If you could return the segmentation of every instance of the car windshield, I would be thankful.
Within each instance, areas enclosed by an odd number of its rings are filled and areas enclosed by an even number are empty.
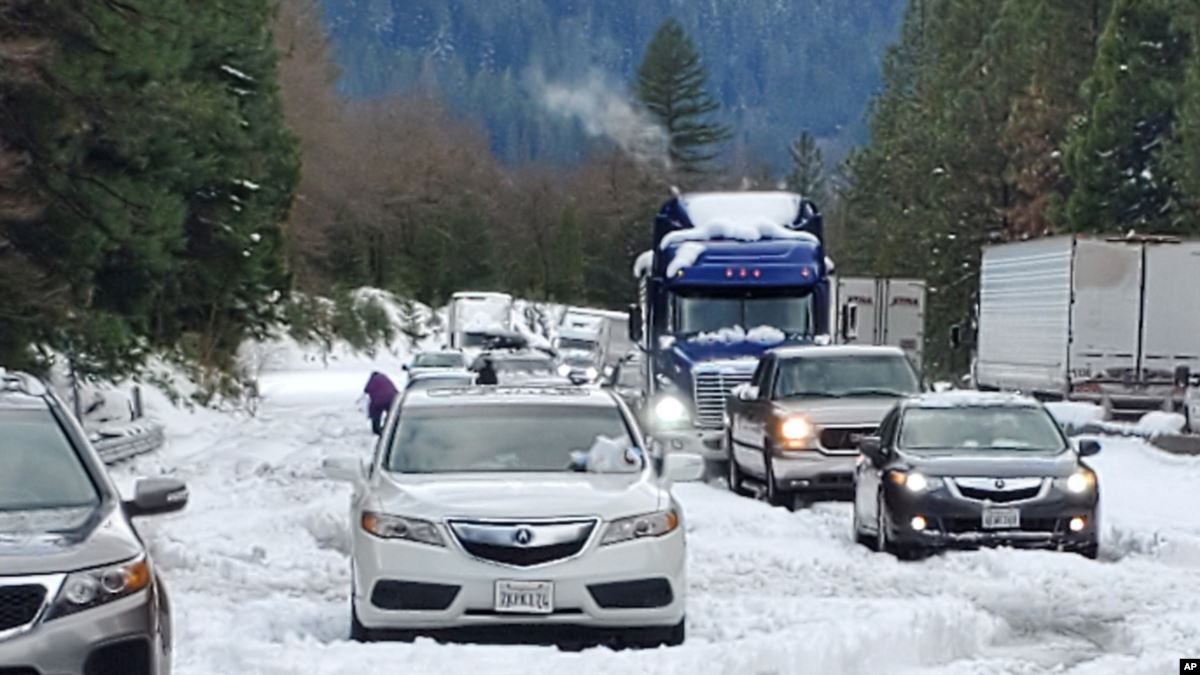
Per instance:
[[[1010,450],[1044,452],[1062,451],[1066,446],[1058,426],[1047,412],[1039,408],[995,407],[964,407],[918,408],[909,409],[903,416],[899,445],[904,450]]]
[[[461,353],[423,353],[417,355],[413,361],[413,366],[420,368],[461,368],[465,362]]]
[[[919,392],[919,381],[907,359],[900,355],[847,355],[841,356],[803,357],[781,360],[775,386],[775,398],[816,397],[887,396],[902,397]]]
[[[596,347],[596,342],[591,340],[576,338],[560,338],[558,346],[560,350],[566,350],[593,351]]]
[[[739,327],[747,330],[763,326],[775,328],[789,335],[811,335],[814,329],[813,318],[813,300],[810,292],[799,296],[746,298],[742,297],[710,297],[691,295],[674,295],[674,330],[686,335],[716,332],[722,329]]]
[[[20,511],[93,506],[99,504],[99,494],[81,460],[53,415],[48,410],[7,410],[0,413],[0,468],[0,511]]]
[[[634,438],[616,406],[542,405],[471,406],[468,413],[460,406],[424,409],[417,407],[403,410],[392,442],[387,465],[390,471],[404,473],[504,472],[557,472],[573,470],[573,462],[580,455],[616,445],[624,449],[635,448]]]
[[[438,388],[452,388],[469,386],[473,384],[474,380],[474,376],[457,376],[455,377],[417,377],[409,380],[406,386],[406,390],[411,391],[417,391]]]

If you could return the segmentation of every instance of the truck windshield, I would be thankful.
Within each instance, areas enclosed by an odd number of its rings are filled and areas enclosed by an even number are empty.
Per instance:
[[[590,352],[596,350],[596,343],[590,340],[575,338],[560,338],[558,346],[560,350],[573,350],[586,351]]]
[[[763,326],[772,327],[790,335],[811,335],[814,329],[813,318],[813,300],[810,293],[800,296],[760,297],[753,298],[718,296],[674,295],[674,331],[685,335],[719,331],[725,328],[739,327],[749,330]]]

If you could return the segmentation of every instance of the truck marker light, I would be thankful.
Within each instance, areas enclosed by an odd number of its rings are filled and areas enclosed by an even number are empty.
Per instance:
[[[809,277],[811,273],[808,267],[802,267],[800,271],[802,277],[807,278]]]
[[[761,278],[761,270],[757,269],[753,269],[753,276],[756,280],[757,279]]]
[[[734,274],[733,269],[731,268],[727,268],[725,272],[726,279],[727,278],[733,278]]]
[[[739,277],[743,279],[747,277],[747,271],[744,267],[739,270]]]

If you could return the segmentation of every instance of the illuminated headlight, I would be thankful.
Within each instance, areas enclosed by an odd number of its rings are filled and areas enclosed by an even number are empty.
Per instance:
[[[807,418],[801,417],[791,417],[784,421],[780,427],[780,433],[783,438],[788,441],[802,441],[811,437],[813,433],[813,426]]]
[[[134,594],[146,588],[151,584],[152,576],[148,562],[144,556],[129,562],[72,573],[65,580],[53,605],[47,615],[47,620],[66,616],[108,603]]]
[[[601,545],[608,545],[642,538],[663,536],[677,529],[679,525],[679,514],[674,508],[654,513],[615,520],[609,523],[601,541]]]
[[[683,422],[688,419],[688,413],[686,405],[677,398],[670,396],[665,396],[658,401],[655,405],[654,410],[657,421],[668,424],[673,424]]]
[[[1096,482],[1095,474],[1089,471],[1082,470],[1076,472],[1069,477],[1065,483],[1067,491],[1073,494],[1084,494],[1094,489]]]
[[[565,377],[569,376],[572,370],[569,365],[564,363],[558,366],[557,371],[560,376]]]
[[[934,477],[928,477],[921,473],[917,472],[894,471],[888,474],[891,481],[894,484],[903,486],[911,492],[918,493],[939,488],[942,484],[942,479]]]
[[[588,367],[585,372],[585,375],[589,381],[593,381],[597,379],[599,375],[599,373],[597,369],[593,367]]]
[[[377,537],[385,539],[398,539],[442,547],[446,545],[437,527],[434,523],[424,520],[366,511],[362,514],[361,525],[363,530]]]

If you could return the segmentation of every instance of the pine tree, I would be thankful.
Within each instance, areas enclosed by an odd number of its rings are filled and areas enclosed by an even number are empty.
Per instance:
[[[789,189],[802,195],[821,205],[825,205],[827,189],[826,169],[823,154],[811,133],[804,131],[789,147],[791,166],[786,178],[786,183]]]
[[[1179,18],[1179,25],[1190,32],[1192,40],[1192,54],[1188,64],[1182,104],[1179,109],[1176,126],[1178,142],[1173,149],[1173,170],[1179,174],[1187,210],[1193,213],[1200,212],[1200,6],[1193,4]],[[1200,228],[1193,227],[1191,234],[1200,233]]]
[[[1072,134],[1068,151],[1068,173],[1076,185],[1065,208],[1073,231],[1108,232],[1176,233],[1197,225],[1197,215],[1186,206],[1177,169],[1170,160],[1170,148],[1174,141],[1174,126],[1183,92],[1186,63],[1191,50],[1190,36],[1172,20],[1180,4],[1172,0],[1116,0],[1100,43],[1094,71],[1086,85],[1089,109],[1085,122]]]
[[[558,271],[555,276],[556,296],[560,301],[575,302],[582,299],[584,288],[584,255],[582,235],[575,207],[568,204],[563,210],[555,240],[555,254]]]
[[[672,18],[662,24],[649,43],[633,84],[633,92],[636,98],[662,127],[669,137],[669,155],[674,167],[685,173],[695,174],[704,170],[707,164],[717,156],[716,146],[730,137],[730,127],[709,120],[710,115],[719,109],[719,104],[706,90],[708,76],[699,54],[681,25]]]

